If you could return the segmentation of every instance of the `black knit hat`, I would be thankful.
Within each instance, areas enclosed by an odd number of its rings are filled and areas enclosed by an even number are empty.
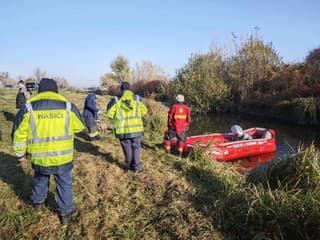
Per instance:
[[[53,79],[43,78],[42,78],[39,84],[38,93],[44,92],[46,91],[50,91],[58,93],[58,88],[57,84]]]
[[[120,88],[120,90],[124,90],[122,91],[126,90],[130,90],[131,88],[131,86],[129,82],[122,82]]]

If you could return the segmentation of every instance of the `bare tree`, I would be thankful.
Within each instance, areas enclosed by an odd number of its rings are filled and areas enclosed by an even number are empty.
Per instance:
[[[137,63],[135,69],[132,70],[133,79],[136,83],[136,81],[144,80],[148,81],[157,80],[166,80],[169,78],[168,77],[164,70],[158,65],[153,64],[151,61],[147,60],[144,60],[140,63],[142,64]]]
[[[47,73],[39,67],[37,67],[35,71],[35,77],[38,83],[39,82],[40,82],[41,79],[47,75]]]

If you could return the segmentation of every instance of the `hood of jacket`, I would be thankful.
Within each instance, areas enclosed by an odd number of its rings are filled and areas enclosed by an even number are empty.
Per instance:
[[[123,94],[121,98],[120,99],[120,105],[121,109],[125,110],[126,111],[131,111],[133,108],[133,104],[135,104],[134,98],[134,94],[133,92],[129,90],[125,90],[124,92],[123,90]]]

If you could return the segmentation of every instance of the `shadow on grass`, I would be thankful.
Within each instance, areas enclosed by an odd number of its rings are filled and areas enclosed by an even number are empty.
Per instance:
[[[14,122],[15,116],[13,113],[5,111],[2,111],[4,116],[5,117],[7,121]]]
[[[147,142],[143,141],[141,143],[142,148],[143,148],[153,151],[160,151],[158,150],[163,149],[163,144],[159,143],[152,145]]]
[[[228,239],[252,239],[248,230],[245,226],[248,221],[246,213],[248,204],[247,201],[241,191],[237,191],[236,189],[232,190],[232,186],[228,185],[228,183],[222,181],[211,173],[199,167],[195,167],[193,166],[186,170],[186,177],[189,182],[192,183],[197,190],[195,194],[190,196],[191,200],[194,204],[195,208],[209,218],[215,227]]]
[[[92,155],[97,156],[101,156],[108,162],[112,164],[115,164],[121,168],[123,168],[124,165],[119,162],[118,160],[114,159],[110,153],[106,152],[100,152],[99,148],[100,147],[95,145],[90,142],[87,142],[83,141],[79,138],[75,138],[75,149],[79,152],[89,153]],[[78,137],[80,136],[78,135],[77,135]],[[83,137],[82,135],[81,139]]]
[[[86,131],[82,131],[82,132],[76,134],[77,137],[83,139],[81,140],[90,141],[88,134]]]
[[[19,163],[15,157],[4,152],[0,152],[0,179],[4,182],[11,186],[17,196],[27,204],[31,205],[30,195],[32,191],[33,177],[25,173],[22,167],[21,163]],[[55,212],[56,206],[55,198],[54,193],[48,192],[48,196],[46,202],[48,206],[51,211]],[[1,193],[2,195],[6,193]],[[26,163],[29,164],[31,163]]]

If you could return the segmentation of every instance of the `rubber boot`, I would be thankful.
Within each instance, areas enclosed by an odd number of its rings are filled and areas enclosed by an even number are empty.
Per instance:
[[[184,142],[180,142],[179,141],[178,146],[179,157],[182,158],[183,153],[185,144]]]
[[[70,213],[66,214],[60,215],[60,219],[62,226],[62,228],[66,228],[71,222],[72,218],[72,213]]]
[[[167,140],[165,140],[164,143],[165,152],[168,153],[170,153],[171,149],[171,142]]]
[[[34,203],[33,206],[36,212],[39,213],[45,210],[45,204],[43,203]]]

